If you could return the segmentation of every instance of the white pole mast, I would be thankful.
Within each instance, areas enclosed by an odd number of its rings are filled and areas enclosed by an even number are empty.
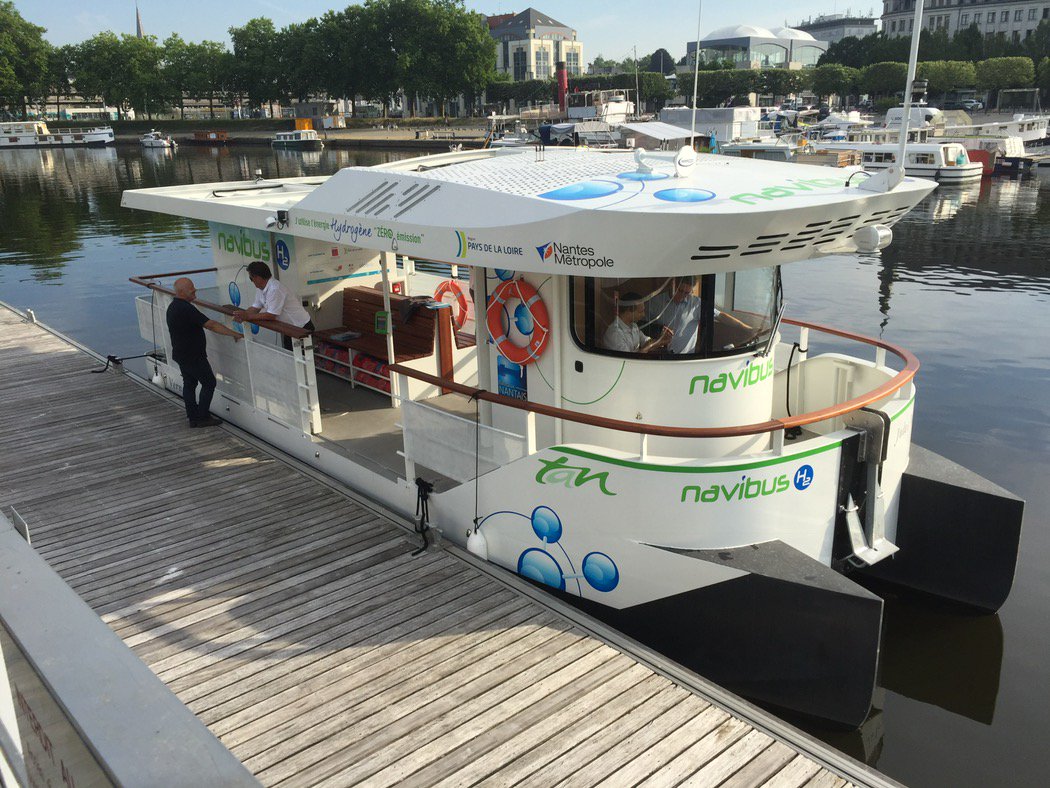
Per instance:
[[[694,52],[694,86],[692,100],[692,113],[690,135],[690,147],[694,147],[697,96],[698,88],[699,57],[702,8],[702,1],[698,5],[698,16],[696,40],[696,44]]]
[[[899,145],[898,160],[902,170],[902,177],[905,164],[905,151],[910,123],[910,113],[914,80],[916,76],[919,42],[922,25],[922,18],[924,7],[924,0],[915,0],[915,14],[913,24],[911,46],[908,67]]]
[[[905,91],[899,143],[896,161],[886,170],[862,181],[857,185],[860,189],[869,191],[882,192],[890,191],[902,181],[905,175],[906,149],[910,124],[911,97],[916,73],[919,42],[922,25],[922,18],[924,7],[924,0],[915,0],[915,12],[912,25],[912,37]]]

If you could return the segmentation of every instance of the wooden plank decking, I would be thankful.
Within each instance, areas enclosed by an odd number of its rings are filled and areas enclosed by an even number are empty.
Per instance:
[[[115,371],[93,375],[97,360],[0,306],[0,507],[14,506],[29,523],[36,549],[156,674],[265,785],[553,785],[841,786],[847,780],[587,633],[555,613],[439,548],[412,558],[414,542],[381,516],[222,429],[188,430],[181,411]]]

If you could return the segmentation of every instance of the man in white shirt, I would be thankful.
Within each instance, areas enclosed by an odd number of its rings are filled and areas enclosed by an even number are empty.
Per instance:
[[[674,332],[668,350],[673,354],[696,354],[701,317],[702,305],[701,298],[694,293],[696,281],[694,277],[683,277],[674,280],[672,294],[662,293],[653,298],[649,305],[649,324],[654,323],[668,327]],[[713,306],[713,318],[737,325],[742,328],[751,329],[749,325],[727,312],[721,311],[717,306]]]
[[[695,354],[701,316],[701,298],[693,293],[695,283],[691,277],[684,277],[674,281],[672,294],[662,293],[653,298],[649,305],[650,322],[669,327],[674,333],[669,345],[669,351],[674,354]],[[716,317],[720,314],[717,307],[714,313]]]
[[[252,317],[259,319],[277,320],[312,332],[315,328],[309,315],[296,298],[277,280],[273,278],[269,267],[261,261],[254,261],[247,266],[248,277],[257,290],[255,299],[249,310],[235,310],[234,318],[239,321]],[[285,349],[291,350],[291,337],[283,336]]]
[[[637,321],[644,315],[644,306],[639,295],[629,291],[618,298],[617,305],[618,315],[608,327],[603,337],[602,346],[608,350],[632,353],[647,353],[665,347],[672,339],[672,330],[665,326],[657,339],[651,339],[638,328]]]

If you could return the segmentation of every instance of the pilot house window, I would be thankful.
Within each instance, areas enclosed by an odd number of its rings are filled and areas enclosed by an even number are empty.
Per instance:
[[[575,342],[586,351],[605,355],[667,359],[700,358],[739,354],[763,347],[769,339],[781,301],[779,268],[770,267],[735,272],[688,277],[603,278],[575,277],[571,280],[572,329]]]

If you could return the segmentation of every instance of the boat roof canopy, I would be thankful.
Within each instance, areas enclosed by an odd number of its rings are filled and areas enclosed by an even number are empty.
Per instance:
[[[331,176],[182,186],[126,191],[123,206],[260,229],[271,229],[276,210],[289,211],[282,233],[446,262],[524,271],[613,277],[707,273],[783,264],[822,254],[855,250],[854,234],[872,225],[891,225],[934,188],[935,183],[907,177],[894,191],[880,193],[856,188],[865,176],[853,168],[839,169],[699,154],[690,166],[691,152],[609,151],[513,148],[450,153],[409,159],[373,167],[348,167]]]

